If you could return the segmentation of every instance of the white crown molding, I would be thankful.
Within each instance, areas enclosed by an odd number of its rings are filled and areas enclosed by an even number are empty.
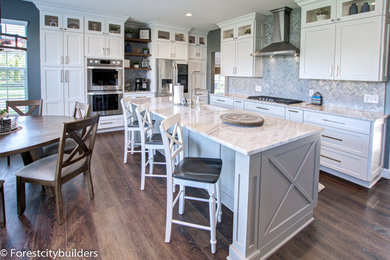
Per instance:
[[[266,19],[266,15],[260,14],[261,13],[252,12],[252,13],[238,17],[231,19],[218,23],[217,24],[218,27],[220,28],[233,25],[237,23],[244,22],[250,20],[264,21]]]
[[[169,23],[161,21],[152,21],[148,23],[147,22],[147,27],[167,27],[171,29],[183,30],[184,31],[189,32],[192,28],[193,27],[188,27],[178,26],[174,24]]]
[[[123,20],[124,23],[129,17],[124,15],[120,14],[105,12],[93,11],[89,10],[85,10],[68,6],[65,4],[60,4],[62,5],[52,3],[45,0],[24,0],[30,2],[31,2],[36,5],[39,10],[42,11],[55,11],[63,13],[70,12],[73,14],[96,16],[107,18],[111,18],[115,17],[115,19],[119,20]]]

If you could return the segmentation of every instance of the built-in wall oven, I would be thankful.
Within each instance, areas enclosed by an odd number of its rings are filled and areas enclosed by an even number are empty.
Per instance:
[[[113,115],[122,114],[122,110],[120,102],[123,96],[123,65],[122,60],[111,60],[93,59],[87,58],[87,84],[88,96],[87,101],[91,106],[91,110],[92,114],[109,115]]]

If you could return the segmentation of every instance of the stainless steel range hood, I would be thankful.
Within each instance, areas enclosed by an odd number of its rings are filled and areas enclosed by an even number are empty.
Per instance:
[[[282,55],[286,56],[297,55],[299,54],[299,49],[297,48],[289,42],[290,24],[290,14],[292,9],[288,7],[278,8],[280,9],[271,10],[274,19],[273,32],[273,43],[266,47],[252,54],[252,56],[267,56]]]

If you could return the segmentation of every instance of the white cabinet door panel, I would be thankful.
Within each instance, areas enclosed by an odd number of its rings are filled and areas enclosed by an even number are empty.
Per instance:
[[[251,77],[253,74],[254,62],[254,58],[250,54],[252,53],[253,47],[253,38],[251,37],[249,38],[245,38],[236,40],[236,70],[235,74],[237,74],[237,76],[247,77]]]
[[[167,59],[171,59],[171,48],[170,43],[162,42],[156,42],[155,46],[156,50],[156,58]]]
[[[289,120],[297,122],[303,123],[303,111],[298,109],[286,108],[286,119]]]
[[[188,58],[193,60],[195,59],[198,59],[197,52],[198,54],[198,47],[193,45],[189,45],[188,48],[188,53],[189,51]]]
[[[91,34],[93,35],[85,35],[85,56],[90,57],[101,57],[106,55],[105,46],[105,37],[101,35],[95,35]]]
[[[117,58],[122,59],[124,54],[123,53],[124,46],[123,45],[123,39],[118,37],[107,37],[106,42],[106,53],[107,57],[112,58]]]
[[[380,72],[381,42],[381,29],[382,17],[373,17],[369,18],[338,23],[336,27],[336,64],[335,79],[343,80],[379,81]]]
[[[44,102],[43,109],[43,115],[64,115],[64,105],[63,90],[63,86],[64,76],[62,67],[47,67],[42,69],[41,75],[42,87],[42,91],[41,95]]]
[[[300,78],[309,79],[333,79],[334,73],[335,34],[335,27],[334,23],[329,25],[326,25],[302,29],[301,34],[301,46],[300,69]]]
[[[188,46],[185,44],[173,44],[173,58],[176,60],[187,60],[188,58]]]
[[[235,59],[236,41],[232,40],[234,41],[223,41],[221,45],[221,74],[224,76],[234,76],[235,68]]]
[[[83,59],[84,55],[83,51],[84,47],[83,38],[83,34],[77,33],[71,33],[65,32],[64,35],[64,62],[65,66],[83,67]]]
[[[65,114],[69,116],[73,115],[75,103],[77,101],[85,104],[84,81],[84,73],[82,68],[73,68],[75,69],[69,68],[71,69],[65,69],[64,99],[65,107]]]
[[[60,31],[45,30],[41,30],[41,66],[60,66],[64,63],[63,44],[63,39],[62,32]]]

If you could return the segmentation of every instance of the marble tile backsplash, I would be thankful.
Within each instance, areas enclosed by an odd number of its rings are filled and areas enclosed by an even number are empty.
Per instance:
[[[248,95],[265,95],[282,97],[302,100],[306,102],[310,102],[309,90],[319,91],[323,95],[324,105],[330,105],[379,112],[384,112],[384,102],[386,84],[383,82],[334,81],[326,80],[309,80],[299,79],[299,57],[276,57],[270,58],[266,57],[264,60],[264,69],[263,78],[249,78],[229,77],[227,81],[229,93]],[[300,42],[300,7],[293,10],[291,14],[290,33],[290,42],[299,48]],[[271,43],[272,35],[272,16],[267,17],[266,40],[267,44]],[[379,95],[379,104],[374,104],[364,103],[364,94]],[[262,86],[262,92],[255,91],[255,86]]]

